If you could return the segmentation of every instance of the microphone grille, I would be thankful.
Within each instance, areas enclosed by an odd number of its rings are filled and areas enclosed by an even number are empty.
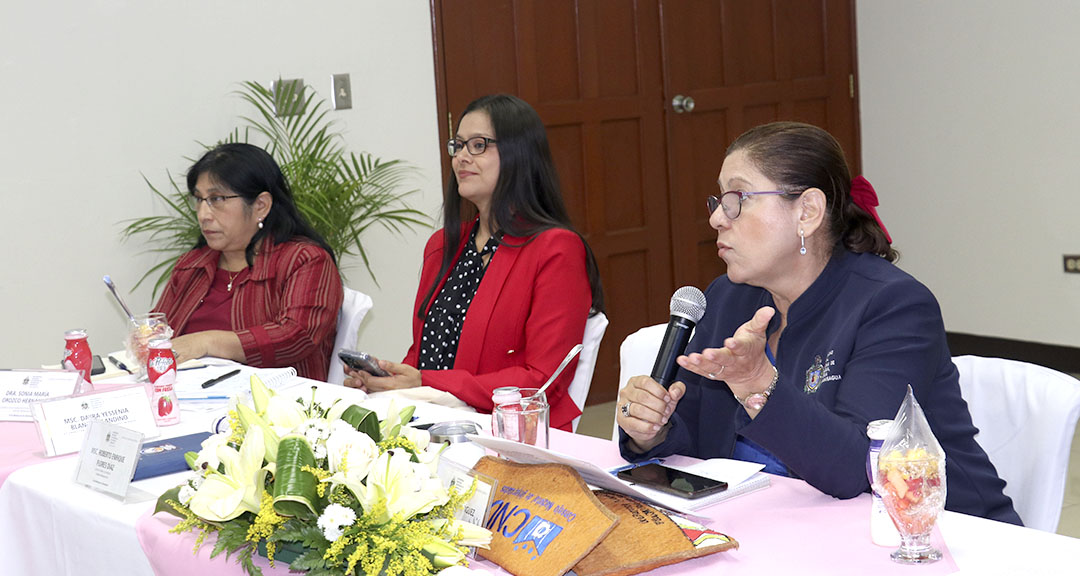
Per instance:
[[[690,319],[696,324],[705,313],[706,305],[706,300],[704,295],[701,290],[693,286],[684,286],[675,291],[670,301],[670,311],[671,315],[675,315]]]

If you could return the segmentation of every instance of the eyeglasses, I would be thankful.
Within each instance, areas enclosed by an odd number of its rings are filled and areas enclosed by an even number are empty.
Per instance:
[[[193,211],[197,212],[200,205],[205,202],[211,211],[216,211],[222,208],[227,200],[242,197],[239,195],[214,195],[202,198],[193,194],[188,197],[189,205]]]
[[[707,196],[707,211],[710,218],[717,208],[723,208],[724,215],[730,220],[735,220],[740,216],[742,203],[746,198],[757,195],[782,195],[799,196],[802,192],[792,193],[784,191],[744,191],[736,190],[723,193],[720,197],[713,195]]]
[[[488,146],[497,142],[495,139],[479,136],[466,140],[456,139],[452,139],[447,142],[447,151],[450,157],[453,157],[464,148],[468,149],[470,155],[474,156],[481,155],[486,152]]]

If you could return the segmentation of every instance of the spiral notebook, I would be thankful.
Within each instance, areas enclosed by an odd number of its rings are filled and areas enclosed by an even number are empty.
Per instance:
[[[242,399],[250,396],[250,377],[256,374],[269,389],[279,391],[298,383],[299,379],[295,368],[255,368],[237,365],[227,365],[225,366],[210,366],[206,369],[179,372],[175,388],[180,401],[212,402],[216,401],[225,402],[234,397]],[[203,384],[230,374],[232,375],[205,388]]]

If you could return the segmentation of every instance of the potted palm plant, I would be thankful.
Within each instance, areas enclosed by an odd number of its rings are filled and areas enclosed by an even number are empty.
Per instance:
[[[238,94],[255,109],[255,115],[242,117],[245,126],[234,130],[223,142],[246,142],[252,131],[266,141],[265,148],[277,161],[289,183],[297,206],[312,225],[326,240],[340,260],[343,255],[359,255],[370,275],[376,279],[360,237],[368,228],[378,225],[400,234],[405,229],[430,225],[427,215],[406,205],[403,199],[417,191],[406,187],[416,168],[400,160],[385,161],[366,153],[356,154],[345,150],[342,135],[327,118],[328,109],[313,91],[292,93],[291,87],[275,92],[256,82],[245,82]],[[178,258],[194,246],[200,235],[198,223],[187,202],[188,190],[169,173],[169,190],[161,190],[143,176],[151,191],[167,205],[167,214],[129,220],[122,232],[122,239],[144,238],[151,251],[165,258],[146,272],[135,286],[156,275],[153,298],[166,282]]]

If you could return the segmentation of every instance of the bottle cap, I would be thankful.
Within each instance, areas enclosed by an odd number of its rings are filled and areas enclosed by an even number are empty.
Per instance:
[[[65,339],[70,340],[86,338],[87,334],[86,329],[73,329],[65,331]]]
[[[428,429],[432,443],[451,443],[466,442],[470,441],[464,436],[467,434],[478,434],[478,429],[476,423],[466,420],[452,421],[439,423],[432,426]]]
[[[170,338],[155,338],[150,340],[148,344],[148,348],[153,349],[172,349]]]

